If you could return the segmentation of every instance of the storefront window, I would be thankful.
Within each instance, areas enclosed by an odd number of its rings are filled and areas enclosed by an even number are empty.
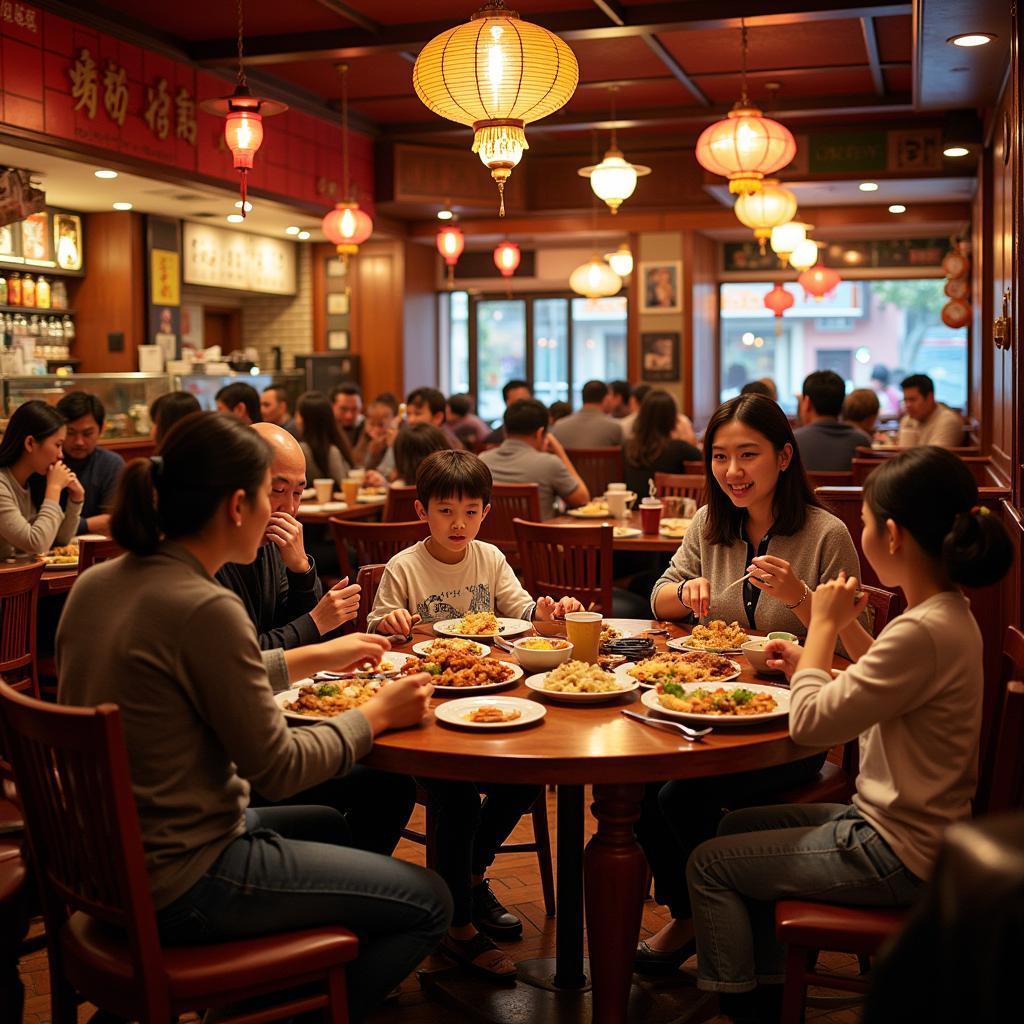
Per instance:
[[[503,384],[510,379],[526,379],[526,309],[524,300],[480,300],[476,305],[477,349],[477,413],[483,420],[492,420],[501,416],[504,410],[504,403],[501,391]]]
[[[573,298],[572,303],[573,363],[572,403],[574,408],[580,408],[582,385],[593,378],[608,381],[627,378],[627,299],[622,296],[602,299]]]
[[[468,393],[470,389],[469,344],[469,304],[467,292],[451,292],[449,296],[449,341],[447,395]]]
[[[792,414],[805,376],[814,370],[832,369],[845,379],[848,391],[862,386],[878,389],[884,414],[900,396],[899,380],[912,373],[926,373],[934,380],[937,399],[957,409],[967,407],[967,330],[947,328],[941,321],[941,309],[947,300],[941,279],[844,280],[832,294],[819,301],[805,295],[797,283],[786,284],[796,301],[779,322],[763,305],[763,297],[772,287],[771,282],[727,283],[721,285],[721,363],[720,396],[723,401],[736,395],[745,382],[769,376],[777,383],[780,405]],[[881,381],[888,376],[888,391]]]
[[[568,401],[569,387],[568,383],[569,337],[568,312],[569,300],[562,298],[536,299],[533,304],[533,324],[534,344],[533,367],[535,397],[547,405],[555,401]]]

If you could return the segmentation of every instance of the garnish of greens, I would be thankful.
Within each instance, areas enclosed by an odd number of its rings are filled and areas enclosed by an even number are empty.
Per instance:
[[[662,692],[681,699],[700,700],[711,697],[711,692],[702,687],[687,693],[681,684],[670,682],[663,684]],[[736,688],[726,693],[726,697],[739,706],[747,705],[755,696],[753,692],[744,688]]]
[[[337,684],[331,683],[324,683],[317,687],[315,692],[318,697],[330,697],[339,695],[341,693],[341,689]]]

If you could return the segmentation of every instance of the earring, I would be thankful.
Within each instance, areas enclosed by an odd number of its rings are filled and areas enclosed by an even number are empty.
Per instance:
[[[242,523],[240,519],[235,521],[236,528],[237,527],[241,527]]]

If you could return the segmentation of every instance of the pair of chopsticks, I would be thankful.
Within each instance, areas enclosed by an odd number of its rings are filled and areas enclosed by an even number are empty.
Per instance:
[[[722,592],[722,593],[743,582],[753,575],[754,575],[753,571],[748,573],[727,586]]]

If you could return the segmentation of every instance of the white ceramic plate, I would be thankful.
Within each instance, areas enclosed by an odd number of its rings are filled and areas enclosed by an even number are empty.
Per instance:
[[[45,571],[54,570],[73,570],[78,568],[79,563],[77,559],[73,562],[63,561],[59,562],[51,561],[45,554],[42,558],[45,564]]]
[[[516,728],[536,722],[545,716],[547,709],[542,703],[515,697],[495,696],[487,697],[476,696],[459,699],[450,700],[436,706],[434,712],[438,721],[451,725],[471,729],[490,730]],[[478,707],[498,707],[504,711],[515,710],[520,711],[520,716],[512,721],[500,722],[472,722],[465,717]]]
[[[515,636],[528,632],[534,625],[526,620],[512,618],[498,617],[499,629],[498,634],[504,637]],[[449,619],[433,623],[433,628],[438,635],[457,637],[478,641],[482,637],[496,635],[492,633],[474,634],[464,634],[455,631],[453,627],[461,621],[461,617],[456,619]]]
[[[626,539],[641,536],[643,531],[638,528],[614,526],[614,539]]]
[[[611,701],[623,694],[637,689],[637,681],[621,673],[618,668],[612,672],[621,688],[615,691],[592,693],[575,693],[546,690],[544,683],[549,673],[541,673],[529,676],[525,681],[526,687],[554,701],[577,704],[591,704]]]
[[[386,502],[387,498],[386,494],[368,494],[370,495],[359,494],[357,498],[358,503],[363,504],[383,504]]]
[[[766,714],[743,716],[693,714],[671,710],[662,706],[659,701],[659,695],[655,689],[646,689],[641,696],[641,701],[646,707],[667,717],[700,724],[718,726],[745,726],[775,720],[789,715],[790,691],[785,688],[752,683],[742,683],[742,687],[756,693],[768,693],[776,699],[776,710]],[[700,684],[685,684],[684,688],[686,692],[699,688]],[[714,684],[716,688],[726,684]]]
[[[603,511],[591,510],[587,510],[582,507],[569,509],[567,513],[570,517],[586,519],[607,519],[611,516],[606,505]]]
[[[738,654],[742,653],[740,647],[716,648],[698,647],[690,646],[688,642],[689,637],[682,637],[668,640],[666,646],[672,650],[686,652],[702,652],[718,654]]]
[[[413,645],[412,650],[414,653],[425,656],[429,654],[429,649],[436,640],[424,640]],[[482,657],[488,656],[491,652],[490,647],[472,639],[471,643],[475,644],[476,649],[475,653]]]
[[[661,519],[659,526],[659,533],[663,536],[673,539],[682,539],[685,535],[692,521],[691,519],[679,518],[670,518]]]
[[[301,501],[311,501],[315,498],[316,494],[315,488],[311,487],[304,489],[301,495]]]
[[[298,514],[309,513],[318,513],[324,511],[324,507],[322,504],[310,503],[300,503],[298,510]]]
[[[738,678],[743,668],[736,662],[730,659],[730,664],[733,666],[734,672],[723,680],[708,680],[689,683],[684,683],[679,685],[696,687],[703,686],[724,686],[729,682]],[[641,689],[653,689],[657,684],[637,680]],[[635,666],[636,662],[629,662],[617,667],[616,671],[626,670]],[[635,678],[630,675],[629,678]]]
[[[639,635],[632,631],[616,627],[608,627],[615,629],[618,634],[609,640],[602,643],[602,649],[609,643],[619,640],[633,637]]]

